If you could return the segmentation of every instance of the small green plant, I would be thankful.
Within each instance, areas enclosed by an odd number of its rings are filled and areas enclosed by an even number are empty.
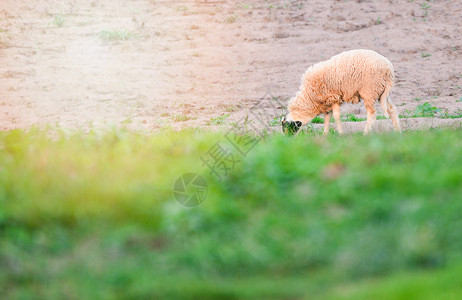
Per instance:
[[[357,117],[353,114],[347,114],[344,118],[343,120],[346,121],[357,122],[364,121],[367,119],[363,118],[359,118]]]
[[[424,9],[424,15],[427,16],[428,16],[429,12],[429,9],[432,7],[427,3],[422,3],[421,7],[422,9],[423,11]]]
[[[282,123],[283,118],[284,120],[284,115],[280,115],[275,117],[269,122],[269,126],[273,127],[280,126]]]
[[[419,105],[416,109],[414,115],[418,117],[433,117],[436,113],[441,111],[442,110],[430,104],[431,103],[426,102],[426,103]]]
[[[379,24],[377,25],[382,24],[382,20],[381,17],[378,17],[376,21],[376,24]]]
[[[114,30],[110,31],[108,30],[104,30],[99,33],[100,38],[106,41],[128,40],[136,38],[139,38],[139,35],[135,33],[125,30]]]
[[[225,110],[228,112],[232,112],[236,110],[236,107],[233,105],[229,105],[225,107]]]
[[[64,25],[65,21],[65,20],[62,14],[61,13],[56,15],[55,15],[53,19],[53,24],[58,27],[62,27]]]
[[[459,109],[456,113],[452,115],[448,113],[447,109],[445,112],[446,113],[443,113],[440,117],[444,119],[449,119],[462,118],[462,110]]]
[[[318,116],[317,116],[311,120],[311,123],[319,124],[323,124],[324,122],[324,118],[322,118]]]
[[[133,121],[132,117],[129,117],[127,118],[120,123],[122,124],[129,124],[133,122]]]
[[[418,97],[416,97],[411,100],[419,101],[422,99]]]
[[[208,125],[219,125],[225,123],[225,120],[231,115],[230,114],[226,114],[213,118],[205,124]]]
[[[421,56],[422,58],[426,58],[431,56],[431,54],[423,52],[421,52]]]
[[[434,106],[433,106],[428,102],[425,103],[417,106],[414,112],[408,111],[410,110],[405,110],[405,113],[399,117],[405,118],[422,117],[434,117],[436,113],[440,112],[442,110]]]
[[[411,118],[412,116],[412,111],[411,111],[407,109],[403,111],[403,113],[399,115],[399,118]]]
[[[462,102],[462,98],[461,96],[459,100],[456,100],[456,102]]]
[[[170,116],[169,119],[175,122],[180,122],[189,120],[193,119],[193,118],[187,115],[178,113]]]
[[[227,23],[232,24],[230,23],[235,23],[237,21],[238,17],[238,16],[234,14],[235,15],[232,15],[227,18],[226,18],[224,22]]]
[[[318,136],[323,135],[323,131],[321,130],[316,130],[313,125],[311,125],[305,126],[302,128],[301,128],[298,135],[305,136]],[[334,128],[330,128],[329,130],[329,134],[334,135],[338,135],[338,134]]]
[[[186,6],[179,6],[175,9],[178,11],[180,11],[184,12],[188,10],[188,7]]]

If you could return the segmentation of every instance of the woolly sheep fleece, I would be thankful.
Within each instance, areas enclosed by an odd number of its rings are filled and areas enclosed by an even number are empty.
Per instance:
[[[388,96],[393,86],[394,80],[394,69],[392,63],[385,57],[371,50],[351,50],[336,55],[327,60],[309,67],[303,76],[299,92],[289,102],[288,106],[289,114],[287,120],[300,121],[304,124],[308,123],[311,119],[320,114],[325,114],[330,117],[330,111],[334,108],[334,118],[336,107],[344,102],[357,103],[363,98],[368,114],[368,119],[365,131],[367,133],[376,117],[375,108],[375,102],[380,98],[384,115],[391,117],[395,130],[399,131],[398,114],[394,106]],[[339,121],[336,126],[340,126]]]

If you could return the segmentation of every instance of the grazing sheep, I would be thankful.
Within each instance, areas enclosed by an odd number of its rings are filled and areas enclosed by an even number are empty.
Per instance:
[[[299,92],[289,102],[288,107],[289,113],[282,123],[284,133],[296,133],[302,125],[306,124],[319,114],[325,114],[324,134],[328,133],[331,114],[333,114],[339,134],[343,133],[340,117],[339,107],[343,102],[354,103],[359,103],[362,97],[367,111],[367,123],[363,134],[369,133],[376,118],[375,102],[380,99],[381,104],[384,115],[391,118],[395,131],[400,131],[397,109],[388,97],[394,82],[394,71],[393,66],[387,58],[371,50],[352,50],[344,52],[332,57],[328,60],[311,66],[304,74]]]

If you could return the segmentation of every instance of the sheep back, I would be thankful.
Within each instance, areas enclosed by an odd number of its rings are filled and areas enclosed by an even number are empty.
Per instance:
[[[371,50],[351,50],[339,54],[332,57],[326,61],[318,63],[308,68],[302,78],[300,89],[296,96],[289,103],[289,110],[308,111],[312,114],[316,115],[329,111],[334,103],[350,102],[351,103],[358,103],[362,97],[365,101],[374,101],[378,99],[387,87],[391,90],[394,80],[394,71],[393,66],[389,60],[383,56]]]

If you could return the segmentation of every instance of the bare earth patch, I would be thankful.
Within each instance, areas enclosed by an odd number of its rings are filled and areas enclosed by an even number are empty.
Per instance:
[[[57,124],[66,128],[125,127],[150,131],[169,126],[176,128],[208,126],[214,118],[229,114],[224,123],[233,123],[249,114],[250,109],[267,97],[276,99],[285,105],[298,89],[301,76],[308,66],[345,50],[361,48],[372,49],[389,58],[395,66],[397,81],[391,96],[401,112],[412,110],[425,101],[452,114],[462,107],[462,1],[320,1],[211,1],[164,1],[144,0],[124,1],[112,0],[48,1],[2,0],[0,6],[0,130],[29,127],[33,125]],[[443,125],[460,126],[460,119],[448,120],[427,118],[416,120],[402,120],[403,129],[425,128]],[[352,113],[365,118],[363,105],[343,105],[342,114]],[[377,130],[387,130],[389,120],[377,121]],[[363,124],[345,125],[350,131],[362,130]]]

